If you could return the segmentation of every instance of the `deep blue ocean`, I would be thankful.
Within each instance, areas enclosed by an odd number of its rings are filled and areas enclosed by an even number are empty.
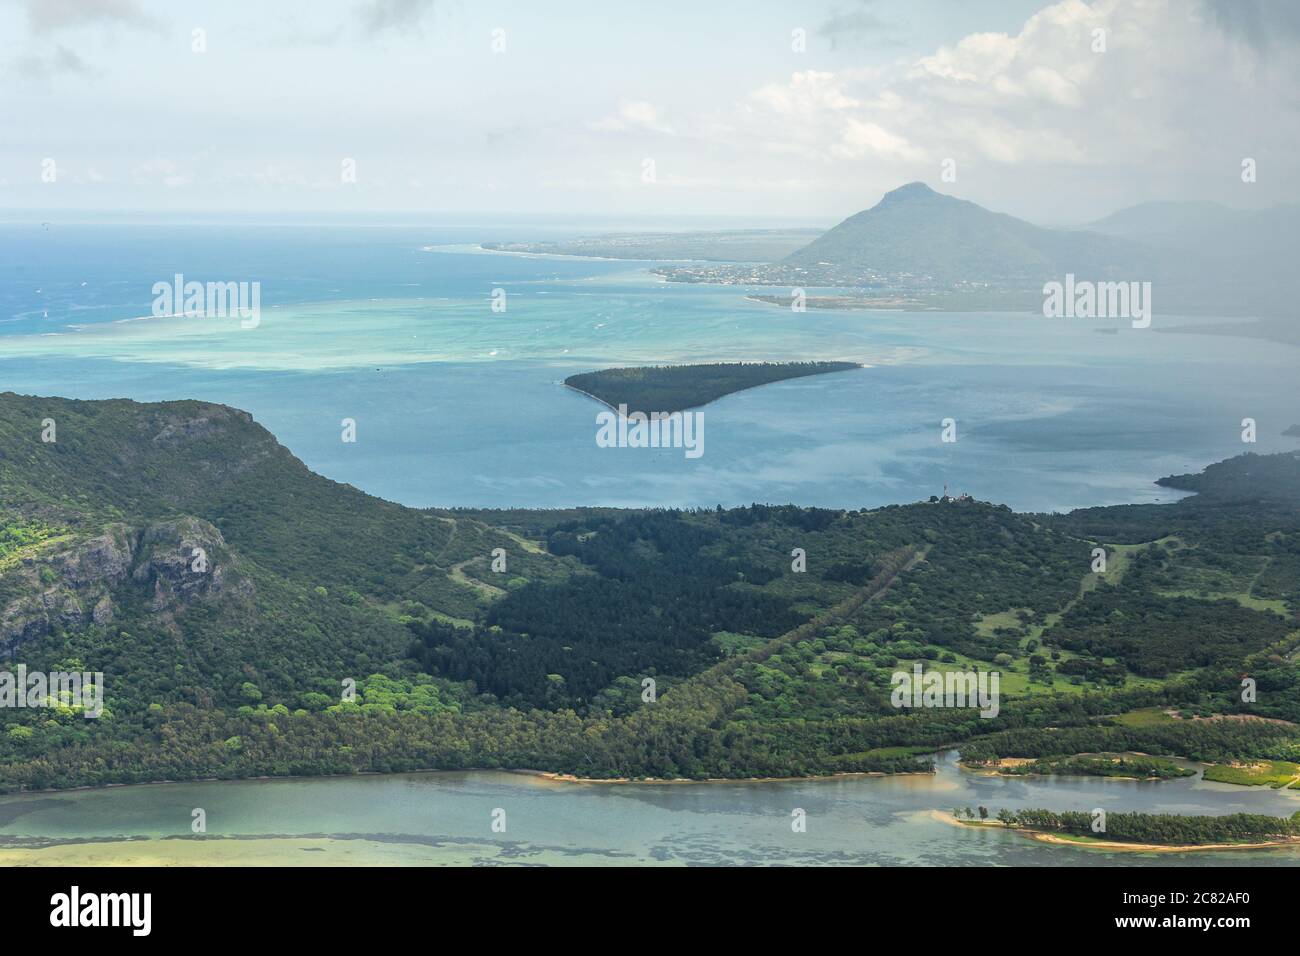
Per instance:
[[[484,254],[477,243],[565,235],[564,226],[138,225],[54,223],[0,226],[0,390],[77,398],[202,399],[243,407],[314,470],[383,497],[417,506],[727,506],[759,501],[851,508],[912,501],[949,489],[1030,511],[1174,498],[1152,480],[1241,453],[1296,449],[1281,432],[1300,420],[1294,385],[1297,349],[1249,338],[1169,332],[1208,321],[1161,314],[1158,288],[1151,329],[1131,329],[1127,322],[1000,314],[792,311],[746,299],[755,288],[667,284],[649,271],[655,263]],[[681,449],[600,448],[595,441],[598,404],[558,384],[569,373],[611,366],[739,360],[846,359],[869,368],[780,383],[728,396],[704,408],[704,455],[688,460]],[[260,282],[261,318],[255,329],[212,317],[152,318],[153,287],[179,273],[191,280]],[[1241,442],[1243,418],[1257,421],[1257,442]],[[342,419],[356,421],[357,442],[341,441]],[[942,422],[955,419],[957,441],[941,442]],[[506,310],[493,312],[493,290],[504,290]]]

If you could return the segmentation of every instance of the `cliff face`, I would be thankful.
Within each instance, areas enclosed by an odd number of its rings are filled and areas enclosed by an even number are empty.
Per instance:
[[[186,518],[150,525],[140,536],[135,563],[131,573],[132,583],[152,590],[151,611],[160,611],[182,605],[190,605],[210,595],[220,594],[224,590],[225,564],[218,560],[218,555],[225,553],[225,542],[220,532],[209,523],[197,518]]]
[[[188,516],[147,524],[142,529],[116,522],[88,536],[65,535],[21,551],[0,574],[7,594],[18,594],[0,608],[0,655],[12,657],[22,644],[61,629],[111,624],[121,603],[143,600],[151,614],[170,615],[225,591],[229,565],[233,559],[219,530],[204,520]],[[241,594],[251,594],[252,584],[241,577],[237,590]]]
[[[304,482],[328,483],[309,472],[245,412],[220,405],[191,401],[145,404],[122,400],[86,402],[4,394],[0,394],[0,656],[12,658],[21,646],[48,635],[92,625],[140,624],[175,633],[177,617],[190,607],[230,595],[235,553],[216,524],[228,501],[247,502],[263,496],[261,489]],[[248,597],[254,592],[249,575],[235,573],[232,597]],[[265,540],[265,523],[254,520],[250,541]],[[248,608],[237,603],[233,609],[244,616]]]
[[[314,474],[244,411],[206,402],[77,401],[0,392],[0,658],[48,670],[69,659],[104,673],[110,682],[109,711],[139,721],[154,703],[237,709],[255,699],[297,705],[304,693],[334,695],[342,678],[405,670],[412,638],[403,615],[443,614],[458,619],[474,618],[486,600],[453,569],[516,541],[474,519],[406,508]],[[560,574],[550,555],[511,551],[512,568]]]

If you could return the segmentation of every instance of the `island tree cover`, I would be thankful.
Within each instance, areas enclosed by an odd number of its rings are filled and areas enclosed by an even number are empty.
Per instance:
[[[1238,457],[1178,483],[1202,492],[1177,504],[1090,509],[1063,515],[1019,515],[1002,506],[963,499],[848,511],[768,505],[694,510],[479,511],[405,508],[315,475],[244,412],[207,403],[84,402],[0,395],[0,646],[11,668],[104,672],[104,715],[88,720],[71,707],[0,708],[0,785],[9,790],[187,778],[452,768],[529,768],[597,777],[746,777],[930,770],[926,752],[956,744],[970,763],[1022,756],[1088,773],[1108,768],[1070,755],[1131,752],[1209,760],[1300,760],[1300,680],[1294,611],[1300,596],[1300,462],[1292,455]],[[898,710],[891,703],[891,674],[920,662],[925,669],[1001,672],[1002,707],[991,721],[969,708]],[[1095,547],[1111,556],[1105,574],[1091,571]],[[41,440],[46,420],[57,423],[56,441]],[[1243,700],[1243,677],[1258,691]]]
[[[1100,754],[1096,755],[1057,756],[1001,767],[998,772],[1005,775],[1080,775],[1148,779],[1171,779],[1194,776],[1196,771],[1164,758],[1130,754]]]
[[[728,363],[689,365],[616,368],[572,375],[565,379],[565,384],[592,396],[616,409],[623,404],[630,412],[653,413],[670,413],[700,406],[731,393],[782,380],[860,368],[857,363],[829,361]]]
[[[1194,815],[1131,813],[1118,812],[1106,814],[1104,832],[1095,831],[1093,814],[1085,812],[1025,809],[1020,811],[1001,810],[997,816],[1005,825],[1043,832],[1057,832],[1101,840],[1164,845],[1204,845],[1272,842],[1300,838],[1300,812],[1288,819],[1256,814]]]

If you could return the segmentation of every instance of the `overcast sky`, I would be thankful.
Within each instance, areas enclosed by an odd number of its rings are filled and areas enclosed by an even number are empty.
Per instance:
[[[1210,199],[1245,207],[1300,200],[1300,4],[1285,0],[921,0],[485,2],[481,0],[167,0],[0,0],[0,210],[414,211],[501,214],[737,214],[828,223],[874,203],[883,192],[911,179],[1041,223],[1084,222],[1146,199]],[[1257,183],[1241,182],[1244,158],[1257,162]],[[953,160],[956,182],[942,181],[945,160]],[[345,181],[346,160],[354,161],[355,182]]]

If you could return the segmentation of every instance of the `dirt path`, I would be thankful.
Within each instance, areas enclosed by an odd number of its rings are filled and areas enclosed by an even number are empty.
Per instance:
[[[504,589],[491,585],[469,576],[464,571],[465,567],[481,559],[476,557],[452,565],[448,572],[448,577],[457,584],[473,588],[490,600],[494,600],[502,596],[506,593]]]
[[[930,546],[901,548],[892,554],[896,568],[878,575],[848,598],[815,616],[797,627],[744,654],[727,658],[689,679],[688,683],[717,676],[735,668],[742,658],[760,663],[785,646],[811,636],[827,625],[844,621],[862,605],[885,594],[901,574],[911,569],[924,559]]]
[[[441,520],[450,523],[451,530],[448,538],[435,557],[433,563],[438,564],[451,547],[456,538],[458,527],[458,522],[455,518],[440,516],[436,516]]]

